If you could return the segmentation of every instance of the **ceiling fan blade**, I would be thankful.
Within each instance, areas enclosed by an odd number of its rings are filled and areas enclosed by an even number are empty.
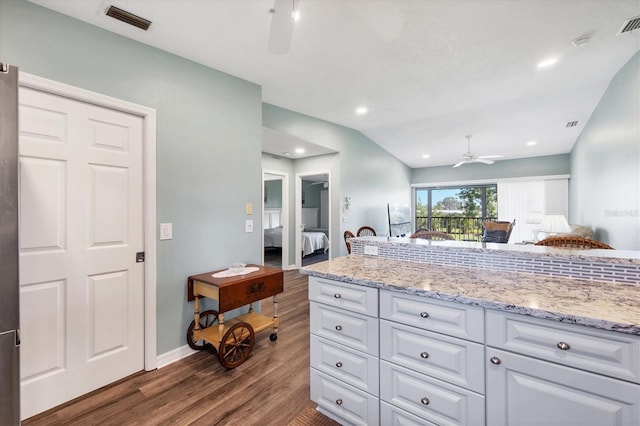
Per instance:
[[[479,156],[476,158],[485,159],[495,159],[502,158],[505,156],[503,155],[482,155],[484,156]]]
[[[468,162],[467,160],[464,160],[454,165],[453,168],[456,168]]]
[[[474,159],[474,162],[477,162],[487,164],[493,164],[494,162],[494,161],[483,158],[477,157],[479,158]]]
[[[292,12],[293,12],[291,0],[275,0],[272,15],[268,41],[267,48],[268,51],[273,54],[284,54],[289,52],[293,31],[294,21],[292,17]]]

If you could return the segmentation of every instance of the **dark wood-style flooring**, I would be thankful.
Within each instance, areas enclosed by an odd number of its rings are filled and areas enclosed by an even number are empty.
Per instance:
[[[270,342],[268,330],[258,333],[252,355],[245,363],[230,371],[222,367],[214,354],[203,351],[155,371],[141,372],[24,421],[24,426],[47,425],[189,425],[286,425],[304,408],[313,404],[309,399],[309,304],[307,298],[308,278],[296,271],[285,271],[284,293],[279,296],[280,326],[277,343]],[[272,315],[273,305],[268,298],[262,305],[263,314]]]

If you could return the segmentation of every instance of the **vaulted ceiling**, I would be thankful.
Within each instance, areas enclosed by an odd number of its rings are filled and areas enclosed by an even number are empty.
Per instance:
[[[288,53],[276,55],[266,50],[275,0],[29,0],[35,3],[119,34],[261,85],[265,102],[359,130],[410,167],[453,165],[467,149],[466,134],[472,134],[471,151],[478,155],[501,154],[510,159],[569,152],[615,73],[640,49],[640,30],[616,35],[626,20],[640,15],[640,0],[295,0],[290,3],[302,15],[295,24]],[[104,9],[110,3],[154,22],[146,32],[105,16]],[[539,62],[554,57],[557,63],[540,69]],[[354,112],[363,105],[369,111],[361,116]],[[567,128],[567,123],[576,121],[577,125]]]

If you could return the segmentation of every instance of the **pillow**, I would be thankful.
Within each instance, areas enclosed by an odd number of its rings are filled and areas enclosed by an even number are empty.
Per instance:
[[[486,229],[483,234],[482,242],[503,243],[507,243],[508,241],[507,236],[507,232],[503,230],[490,230]]]

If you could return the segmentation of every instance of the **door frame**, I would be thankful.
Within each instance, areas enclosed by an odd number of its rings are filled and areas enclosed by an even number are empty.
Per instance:
[[[282,236],[282,269],[288,269],[289,265],[289,200],[289,174],[285,172],[262,169],[262,220],[264,220],[265,203],[264,202],[265,174],[281,176],[282,199],[281,216],[281,223],[283,227]],[[262,254],[262,264],[264,264],[264,224],[262,224],[262,234],[261,238]]]
[[[19,72],[19,86],[29,88],[83,102],[138,116],[143,119],[143,184],[144,198],[143,202],[144,216],[144,249],[145,253],[144,274],[144,367],[147,371],[157,369],[157,353],[156,286],[156,147],[156,113],[155,109],[136,104],[84,89],[51,80],[24,72]]]
[[[329,213],[328,234],[331,235],[332,225],[332,192],[331,169],[326,169],[317,171],[309,172],[296,173],[295,190],[295,240],[294,244],[295,250],[295,265],[298,270],[302,267],[301,238],[301,232],[300,225],[302,222],[302,181],[304,177],[315,175],[327,175],[328,189],[328,206],[327,206]],[[333,244],[330,237],[329,241],[330,247],[328,256],[329,260],[333,258],[332,251]]]

